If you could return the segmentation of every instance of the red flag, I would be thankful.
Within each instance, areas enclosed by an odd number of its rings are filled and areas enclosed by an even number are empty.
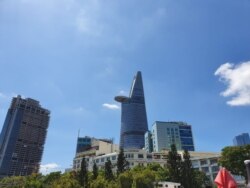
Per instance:
[[[237,184],[236,182],[229,172],[224,168],[222,168],[218,173],[214,181],[217,184],[218,188],[237,188]]]

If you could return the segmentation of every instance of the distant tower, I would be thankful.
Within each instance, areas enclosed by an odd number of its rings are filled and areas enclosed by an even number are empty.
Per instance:
[[[50,116],[50,112],[46,109],[42,108],[38,101],[29,98],[25,99],[21,99],[21,95],[13,98],[4,123],[0,137],[0,177],[11,176],[24,176],[32,174],[38,172],[43,152],[49,121]]]
[[[142,72],[138,71],[132,83],[131,91],[130,92],[129,97],[121,96],[117,96],[116,95],[115,100],[121,103],[121,119],[120,142],[120,147],[124,149],[140,149],[144,147],[144,135],[147,130],[148,132],[148,127],[146,111],[144,95],[143,85],[141,73]]]
[[[241,146],[245,145],[250,144],[250,138],[248,133],[243,133],[239,135],[234,137],[233,142],[235,146]]]

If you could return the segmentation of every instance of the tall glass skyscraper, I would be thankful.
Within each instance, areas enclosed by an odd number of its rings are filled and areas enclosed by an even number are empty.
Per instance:
[[[120,147],[124,149],[139,149],[143,148],[145,143],[144,140],[144,135],[148,128],[147,118],[146,111],[144,94],[142,78],[141,73],[139,70],[133,80],[130,92],[129,97],[121,96],[117,96],[116,95],[115,100],[121,103],[121,119],[120,142]]]
[[[11,176],[24,176],[32,174],[38,172],[43,152],[47,131],[50,116],[50,112],[46,109],[42,108],[38,101],[29,98],[25,99],[21,99],[21,95],[13,98],[12,102],[8,111],[2,130],[0,137],[0,177]]]
[[[233,142],[235,146],[242,146],[250,144],[250,138],[248,133],[243,133],[239,135],[234,137]]]

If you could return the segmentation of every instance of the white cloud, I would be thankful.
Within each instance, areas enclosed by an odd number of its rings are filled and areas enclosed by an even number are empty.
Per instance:
[[[111,104],[105,103],[103,104],[102,105],[102,106],[111,110],[118,110],[121,108],[117,105],[115,104]]]
[[[124,95],[127,93],[123,90],[121,90],[120,89],[119,94]]]
[[[87,35],[88,36],[96,37],[100,37],[103,33],[103,29],[104,25],[103,21],[101,21],[101,17],[100,16],[102,13],[99,0],[90,0],[92,1],[87,1],[81,4],[80,7],[81,7],[76,18],[76,26],[80,32],[81,32]]]
[[[231,63],[226,63],[222,65],[216,70],[215,75],[220,77],[220,81],[224,82],[227,86],[227,89],[220,94],[225,97],[232,96],[233,98],[226,103],[231,106],[243,106],[250,105],[250,61],[246,61],[248,62],[243,62],[237,65],[235,65]]]
[[[5,98],[8,97],[4,94],[0,92],[0,98]]]
[[[40,165],[40,173],[44,174],[48,174],[52,172],[59,171],[60,171],[59,168],[60,170],[60,165],[59,165],[55,163],[47,163],[49,164]]]

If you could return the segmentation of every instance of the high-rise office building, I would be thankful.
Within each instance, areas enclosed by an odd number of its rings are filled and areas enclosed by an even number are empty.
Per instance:
[[[157,121],[152,125],[151,138],[149,135],[151,134],[147,133],[145,135],[145,143],[152,143],[153,145],[153,151],[155,152],[159,152],[163,150],[170,150],[172,144],[176,145],[177,150],[184,150],[193,151],[195,150],[194,145],[192,131],[191,126],[183,122],[163,122]],[[147,150],[150,152],[149,148],[144,148]]]
[[[38,101],[29,98],[25,99],[21,99],[21,95],[13,98],[4,123],[0,137],[0,177],[11,176],[24,176],[32,174],[38,172],[43,152],[49,121],[50,116],[50,112],[46,109],[42,108]]]
[[[151,153],[153,150],[153,144],[152,135],[151,131],[147,131],[145,134],[145,148],[144,148],[147,152]]]
[[[141,73],[139,70],[133,80],[132,85],[129,96],[130,97],[120,96],[115,97],[115,100],[121,103],[121,120],[120,141],[120,147],[124,149],[140,149],[144,147],[144,135],[148,128],[147,118],[146,111],[144,94],[142,78]]]
[[[233,142],[235,146],[241,146],[245,145],[250,144],[250,138],[248,133],[243,133],[239,135],[235,137],[234,136]]]

